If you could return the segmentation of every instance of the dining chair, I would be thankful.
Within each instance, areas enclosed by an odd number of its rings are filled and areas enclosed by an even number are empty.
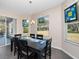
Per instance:
[[[44,57],[44,59],[46,59],[47,56],[49,56],[49,59],[51,59],[51,44],[52,38],[51,38],[47,40],[46,39],[46,44],[45,48],[41,51],[40,52],[42,57]]]
[[[14,36],[18,38],[21,38],[22,34],[15,34]]]
[[[14,37],[14,57],[15,55],[16,54],[18,49],[18,45],[17,40],[20,38]]]
[[[32,38],[35,38],[35,34],[30,34],[31,39]]]
[[[39,34],[37,34],[36,37],[38,39],[43,40],[43,35]]]
[[[52,38],[51,38],[47,40],[46,45],[46,55],[50,56],[49,57],[49,59],[51,59],[51,46]]]
[[[28,44],[27,46],[27,41],[20,40],[16,41],[18,42],[18,58],[16,59],[21,59],[23,56],[25,59],[29,59],[29,57],[30,57],[32,53],[29,49]]]
[[[17,44],[16,40],[18,40],[18,38],[21,38],[22,34],[15,34],[14,37],[15,37],[14,40],[14,57],[16,53],[18,48],[17,49]]]

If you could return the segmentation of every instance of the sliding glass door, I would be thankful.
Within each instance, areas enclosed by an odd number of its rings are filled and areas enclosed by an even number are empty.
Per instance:
[[[0,16],[0,46],[6,45],[10,44],[10,36],[14,35],[16,32],[16,19],[13,18]]]
[[[6,44],[10,44],[10,37],[14,35],[16,32],[16,19],[8,17],[6,17],[6,40],[7,38]]]
[[[5,45],[5,17],[0,16],[0,46]]]

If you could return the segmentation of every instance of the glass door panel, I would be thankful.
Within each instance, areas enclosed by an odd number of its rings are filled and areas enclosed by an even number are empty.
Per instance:
[[[10,44],[10,36],[12,36],[16,33],[15,29],[16,31],[16,24],[15,26],[16,23],[14,18],[6,17],[6,35],[7,43],[5,44]]]
[[[13,18],[0,16],[0,46],[6,45],[10,44],[10,36],[13,36],[16,32],[16,19]]]
[[[5,18],[1,16],[0,17],[0,46],[5,45]]]

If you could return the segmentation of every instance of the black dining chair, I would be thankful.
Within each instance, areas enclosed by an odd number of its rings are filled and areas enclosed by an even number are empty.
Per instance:
[[[20,34],[15,34],[14,37],[15,37],[14,40],[14,57],[16,53],[18,48],[17,49],[17,44],[16,39],[17,41],[19,37],[20,39],[22,35]]]
[[[37,34],[36,37],[38,39],[43,40],[43,35],[39,34]]]
[[[46,39],[46,44],[45,48],[41,51],[40,52],[42,57],[44,57],[44,59],[46,59],[47,56],[49,56],[49,59],[51,59],[51,44],[52,38],[51,38],[47,40]]]
[[[49,57],[49,59],[51,59],[51,46],[52,38],[51,38],[47,40],[46,45],[47,45],[46,48],[46,55],[50,56]]]
[[[18,43],[17,42],[19,38],[15,37],[14,38],[14,57],[17,52],[18,48]]]
[[[15,34],[14,36],[18,38],[21,38],[22,34]]]
[[[30,34],[31,39],[32,38],[35,38],[35,34]]]
[[[32,53],[30,49],[29,51],[29,48],[27,44],[27,41],[20,40],[16,41],[18,42],[18,59],[21,59],[23,56],[25,59],[29,59],[29,57],[30,57]]]

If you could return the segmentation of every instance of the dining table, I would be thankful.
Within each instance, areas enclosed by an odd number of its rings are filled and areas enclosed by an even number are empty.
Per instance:
[[[40,56],[38,56],[38,59],[42,59],[41,54],[43,50],[46,46],[46,42],[50,39],[45,39],[41,40],[36,38],[33,38],[25,36],[21,36],[20,39],[20,40],[27,41],[28,45],[33,51],[35,53]],[[13,41],[14,36],[11,40],[11,51],[13,51],[13,43],[14,39]]]

